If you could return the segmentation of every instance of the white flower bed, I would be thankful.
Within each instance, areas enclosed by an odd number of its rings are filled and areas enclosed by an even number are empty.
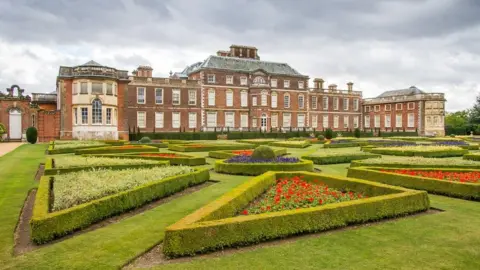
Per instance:
[[[154,160],[140,159],[133,159],[113,157],[112,158],[102,157],[92,157],[72,156],[68,155],[66,156],[60,156],[54,158],[55,164],[55,168],[58,169],[77,167],[102,166],[103,165],[132,165],[151,164],[155,164],[159,162]]]

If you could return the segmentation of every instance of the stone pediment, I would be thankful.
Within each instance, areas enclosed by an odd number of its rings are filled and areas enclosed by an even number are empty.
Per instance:
[[[268,74],[265,70],[261,69],[256,69],[258,70],[254,70],[252,73],[252,75],[257,76],[267,76]]]

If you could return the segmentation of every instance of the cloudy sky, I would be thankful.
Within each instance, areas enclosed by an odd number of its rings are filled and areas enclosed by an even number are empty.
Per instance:
[[[245,0],[0,0],[0,89],[4,91],[9,85],[18,84],[29,92],[54,92],[59,65],[75,66],[93,59],[101,64],[131,71],[138,65],[151,65],[154,69],[154,76],[166,76],[170,70],[179,71],[189,64],[203,60],[220,49],[228,49],[231,44],[257,46],[262,60],[286,62],[299,71],[313,78],[322,77],[328,84],[335,83],[345,88],[348,81],[354,81],[354,89],[364,91],[364,97],[373,97],[386,90],[406,88],[412,85],[427,91],[446,92],[448,111],[460,110],[471,106],[475,97],[480,91],[480,1],[472,0]]]

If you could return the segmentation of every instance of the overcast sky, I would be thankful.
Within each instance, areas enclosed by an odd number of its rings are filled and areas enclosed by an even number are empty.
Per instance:
[[[480,89],[480,0],[474,0],[230,0],[0,0],[0,86],[2,91],[13,84],[18,84],[28,92],[49,92],[55,90],[56,77],[60,65],[75,66],[93,59],[101,64],[131,71],[138,65],[151,65],[154,69],[154,76],[167,76],[170,70],[181,71],[186,65],[203,60],[220,49],[227,50],[231,44],[256,46],[261,59],[288,63],[300,72],[313,78],[319,77],[344,89],[348,81],[354,82],[354,90],[362,90],[364,97],[374,97],[386,90],[406,88],[412,85],[426,91],[446,93],[448,111],[460,110],[471,106]]]

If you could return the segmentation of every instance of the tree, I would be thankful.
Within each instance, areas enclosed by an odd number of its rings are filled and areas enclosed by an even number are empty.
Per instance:
[[[469,120],[469,111],[465,110],[461,111],[459,111],[451,113],[446,113],[445,120],[445,125],[452,128],[463,128],[468,124]]]

